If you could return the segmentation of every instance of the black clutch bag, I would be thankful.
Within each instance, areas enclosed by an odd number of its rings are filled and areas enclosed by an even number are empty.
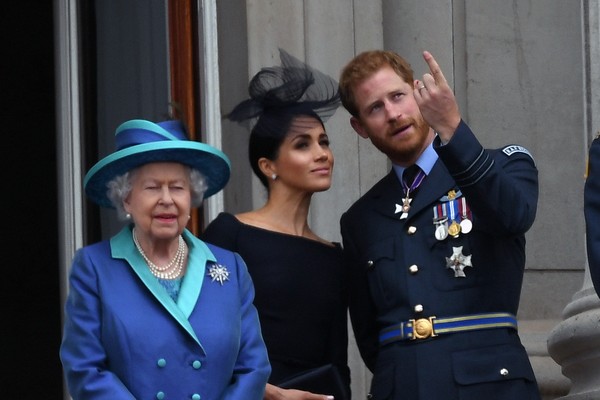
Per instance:
[[[349,400],[348,390],[338,368],[330,364],[320,367],[308,370],[293,376],[276,386],[286,389],[296,389],[318,394],[329,395],[333,395],[335,400]]]

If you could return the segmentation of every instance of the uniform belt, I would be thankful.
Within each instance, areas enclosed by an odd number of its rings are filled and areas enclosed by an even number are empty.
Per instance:
[[[443,318],[436,318],[435,316],[410,320],[393,325],[381,330],[379,337],[379,342],[382,346],[397,341],[425,339],[443,334],[497,328],[510,328],[517,329],[517,321],[515,316],[509,313],[484,313]]]

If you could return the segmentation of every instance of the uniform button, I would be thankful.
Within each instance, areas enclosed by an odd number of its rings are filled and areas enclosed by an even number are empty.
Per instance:
[[[372,269],[374,266],[374,262],[372,260],[368,260],[370,261],[367,261],[367,267],[368,269]]]
[[[415,233],[416,233],[417,229],[418,228],[414,226],[410,226],[407,230],[408,234],[411,235]]]
[[[420,313],[423,312],[424,308],[423,305],[419,304],[418,304],[414,306],[414,310],[416,313]]]
[[[414,275],[415,274],[417,273],[419,269],[417,265],[414,264],[409,267],[409,272]]]
[[[158,360],[157,363],[158,366],[161,367],[161,368],[166,366],[166,360],[163,358],[162,358]]]
[[[199,369],[201,366],[202,365],[200,361],[196,360],[192,363],[193,368],[195,369]]]
[[[192,399],[193,400],[200,400],[201,398],[202,397],[198,394],[193,394]]]
[[[164,399],[165,395],[164,392],[159,391],[156,395],[156,399],[160,400]]]
[[[508,376],[509,375],[509,371],[505,368],[502,368],[500,371],[500,375],[504,376]]]

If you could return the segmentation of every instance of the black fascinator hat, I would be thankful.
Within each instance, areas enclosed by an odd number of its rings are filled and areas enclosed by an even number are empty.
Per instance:
[[[296,128],[303,129],[297,123],[292,124],[296,116],[308,116],[313,117],[323,123],[334,114],[340,103],[340,97],[337,81],[325,74],[311,67],[292,56],[280,48],[281,66],[262,68],[250,81],[248,90],[250,97],[240,103],[225,117],[236,122],[255,121],[250,137],[249,150],[250,163],[255,173],[264,185],[268,187],[266,178],[258,168],[258,159],[265,157],[269,159],[275,159],[281,143],[289,131]]]

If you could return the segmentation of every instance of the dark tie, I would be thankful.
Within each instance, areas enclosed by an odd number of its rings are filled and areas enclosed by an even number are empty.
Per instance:
[[[425,176],[425,175],[421,169],[418,165],[414,164],[404,170],[403,175],[403,186],[406,193],[409,188],[412,194],[418,187],[421,183]]]
[[[413,183],[414,179],[419,171],[421,170],[419,166],[415,164],[405,169],[403,173],[403,180],[405,184],[409,187]]]

